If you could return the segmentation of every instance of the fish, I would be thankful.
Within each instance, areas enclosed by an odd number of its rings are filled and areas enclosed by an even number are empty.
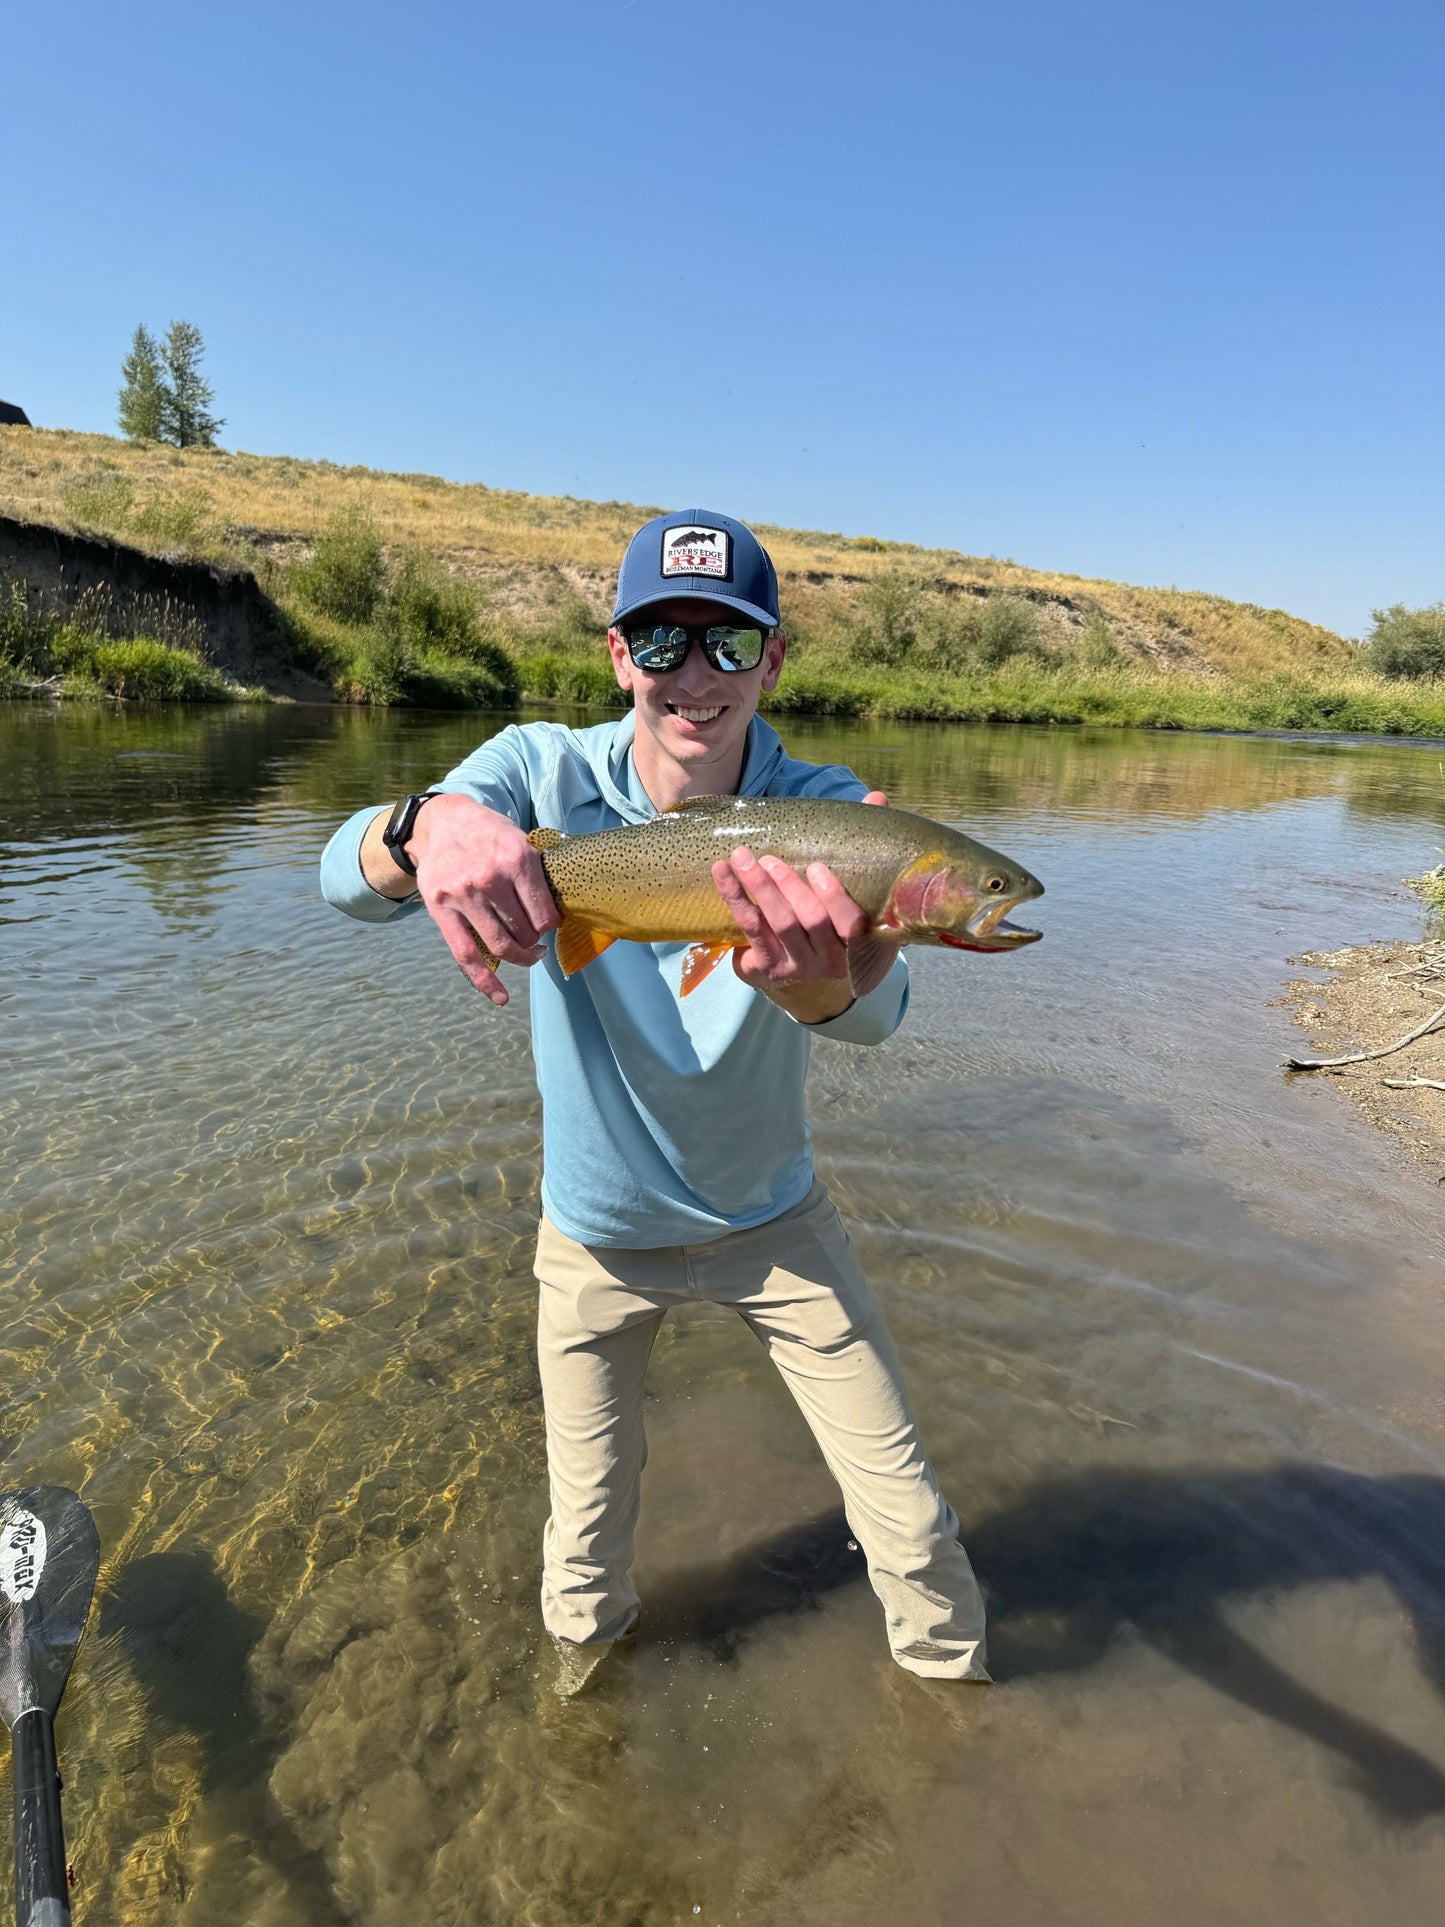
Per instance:
[[[855,996],[863,996],[883,980],[901,944],[930,944],[988,954],[1013,950],[1039,940],[1042,933],[1010,923],[1009,912],[1044,893],[1042,884],[1019,864],[931,818],[894,808],[807,797],[702,796],[685,800],[644,823],[573,836],[544,826],[529,833],[562,916],[555,949],[563,974],[570,978],[618,940],[644,942],[689,941],[680,994],[690,995],[722,958],[749,945],[712,879],[711,865],[740,846],[785,860],[801,874],[814,861],[827,865],[869,918],[868,930],[847,945],[848,977]],[[476,945],[491,969],[498,961],[477,936]]]

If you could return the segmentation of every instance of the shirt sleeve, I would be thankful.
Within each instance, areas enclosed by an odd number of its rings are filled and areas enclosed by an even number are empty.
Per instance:
[[[900,953],[884,980],[838,1016],[824,1022],[805,1026],[811,1035],[836,1041],[868,1046],[882,1043],[897,1030],[906,1012],[909,999],[909,974],[906,962]]]
[[[432,793],[461,794],[500,812],[524,829],[533,828],[530,775],[518,726],[510,725],[471,754],[442,781],[431,786]],[[361,868],[361,847],[367,828],[383,804],[375,803],[355,813],[329,840],[320,862],[321,893],[332,906],[361,921],[379,923],[420,907],[417,897],[401,900],[385,897],[371,888]]]
[[[431,789],[437,793],[464,795],[505,815],[526,832],[536,827],[533,810],[533,780],[520,727],[511,724],[483,744]]]

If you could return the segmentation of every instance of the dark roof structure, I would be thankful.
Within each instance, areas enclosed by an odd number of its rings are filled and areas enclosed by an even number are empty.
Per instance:
[[[0,425],[18,425],[31,426],[30,420],[23,409],[17,405],[6,402],[0,400]]]

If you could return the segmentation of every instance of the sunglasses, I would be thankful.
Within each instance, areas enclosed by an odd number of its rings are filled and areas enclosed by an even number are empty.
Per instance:
[[[693,642],[697,642],[709,663],[719,671],[730,673],[755,669],[762,660],[765,643],[775,631],[752,627],[717,625],[705,627],[671,624],[623,630],[625,639],[634,666],[661,674],[681,667]]]

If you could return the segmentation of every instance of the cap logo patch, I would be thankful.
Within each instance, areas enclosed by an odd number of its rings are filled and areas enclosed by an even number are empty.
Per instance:
[[[663,533],[661,573],[663,577],[703,575],[727,580],[731,575],[731,538],[725,529],[688,524],[667,529]]]

